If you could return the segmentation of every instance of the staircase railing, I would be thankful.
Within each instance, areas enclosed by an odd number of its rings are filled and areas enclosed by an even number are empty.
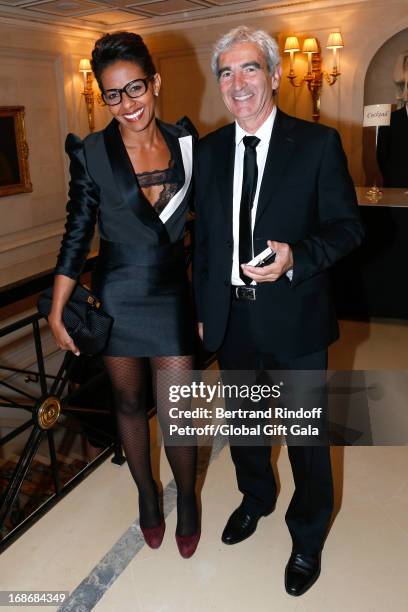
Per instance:
[[[76,424],[72,416],[100,413],[107,414],[107,410],[97,410],[93,407],[78,407],[76,404],[83,393],[97,388],[104,374],[100,373],[90,378],[83,385],[68,385],[75,358],[71,353],[66,353],[56,374],[47,373],[47,361],[44,357],[43,346],[40,327],[41,315],[33,314],[0,329],[0,340],[27,327],[27,338],[31,337],[34,342],[35,366],[26,369],[13,367],[0,362],[0,408],[17,409],[20,417],[23,409],[27,414],[27,419],[0,438],[0,452],[9,443],[17,440],[19,436],[27,438],[21,451],[17,462],[11,474],[0,474],[4,487],[0,494],[0,551],[9,545],[37,520],[42,516],[111,454],[113,454],[112,462],[121,465],[125,460],[120,443],[115,431],[99,431],[93,423],[91,427],[93,432],[100,433],[106,441],[106,447],[94,460],[87,464],[74,476],[64,483],[60,473],[62,465],[57,455],[55,435],[62,428],[75,434],[81,433],[81,427]],[[16,511],[16,503],[25,480],[41,446],[44,442],[48,448],[49,463],[52,485],[52,491],[46,500],[27,516],[19,517]],[[36,293],[51,282],[53,274],[46,274],[1,291],[1,302],[3,306]],[[35,383],[36,390],[27,387],[27,383]],[[87,268],[91,267],[93,262],[89,261]]]

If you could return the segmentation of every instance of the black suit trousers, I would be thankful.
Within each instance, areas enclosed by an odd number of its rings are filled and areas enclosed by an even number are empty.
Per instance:
[[[295,484],[295,490],[285,517],[292,539],[294,549],[305,554],[316,554],[322,549],[333,508],[333,486],[329,445],[293,446],[288,444],[288,451]],[[259,372],[263,370],[318,370],[324,372],[327,367],[327,350],[292,358],[282,358],[274,353],[272,345],[270,353],[261,352],[254,343],[256,336],[254,329],[257,324],[254,315],[254,302],[233,299],[226,334],[217,356],[224,382],[231,382],[228,373],[232,371],[247,371],[241,379],[241,384],[253,377],[252,382],[259,381]],[[272,510],[276,501],[277,489],[271,463],[271,441],[265,440],[263,445],[230,445],[231,456],[235,467],[238,487],[243,495],[243,504],[249,511],[266,514]]]

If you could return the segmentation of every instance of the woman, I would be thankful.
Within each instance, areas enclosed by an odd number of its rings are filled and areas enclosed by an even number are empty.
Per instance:
[[[83,141],[71,133],[67,138],[66,149],[71,161],[71,177],[68,207],[68,218],[56,269],[53,305],[49,321],[56,342],[64,350],[79,352],[62,323],[62,311],[74,287],[88,252],[97,218],[101,241],[94,290],[101,299],[104,310],[114,318],[114,325],[103,358],[113,386],[119,430],[129,466],[139,492],[140,526],[147,544],[153,548],[160,546],[165,528],[157,487],[152,474],[149,443],[149,427],[143,400],[144,386],[144,359],[149,358],[154,381],[158,370],[170,370],[172,377],[185,376],[192,367],[193,335],[184,258],[183,235],[191,188],[193,139],[183,126],[166,124],[155,119],[155,106],[161,83],[148,50],[139,35],[126,32],[103,35],[96,43],[92,55],[92,68],[113,119],[104,130],[90,135]],[[166,452],[177,486],[177,520],[176,539],[182,557],[190,557],[196,549],[200,535],[195,494],[196,446],[185,447],[166,446]],[[159,417],[165,429],[164,417],[160,395],[156,399]]]

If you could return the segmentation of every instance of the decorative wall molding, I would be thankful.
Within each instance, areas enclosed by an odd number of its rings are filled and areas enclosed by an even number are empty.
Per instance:
[[[24,247],[53,238],[57,236],[61,236],[64,230],[64,226],[65,218],[57,221],[49,223],[45,225],[38,226],[25,229],[6,236],[0,236],[0,254]]]
[[[60,132],[63,141],[68,130],[66,97],[65,99],[64,68],[61,53],[50,52],[37,49],[8,46],[9,47],[0,47],[0,57],[6,59],[11,59],[28,61],[43,62],[49,63],[53,67],[58,101]],[[66,178],[65,170],[64,174]]]
[[[5,58],[18,59],[29,60],[44,61],[49,63],[53,63],[59,55],[49,52],[36,49],[19,47],[7,46],[9,47],[0,47],[0,56]]]

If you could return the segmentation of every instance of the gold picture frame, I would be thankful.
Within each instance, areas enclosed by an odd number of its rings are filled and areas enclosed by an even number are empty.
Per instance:
[[[9,106],[5,107],[0,107],[0,197],[20,193],[33,191],[29,170],[28,160],[29,150],[25,135],[24,117],[25,111],[23,106]]]

